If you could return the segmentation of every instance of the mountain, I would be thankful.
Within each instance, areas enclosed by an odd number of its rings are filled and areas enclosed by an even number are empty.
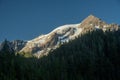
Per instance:
[[[27,52],[32,53],[38,56],[42,55],[46,55],[48,51],[49,52],[52,48],[53,49],[59,46],[59,44],[66,42],[68,42],[70,40],[75,39],[75,37],[79,35],[82,31],[82,28],[78,28],[78,26],[81,24],[74,24],[72,25],[67,25],[61,26],[55,29],[51,32],[49,34],[43,35],[40,36],[32,40],[28,41],[24,48],[20,51],[23,52]]]
[[[0,44],[0,80],[120,80],[120,75],[119,77],[120,71],[120,63],[119,65],[120,59],[120,30],[118,25],[116,24],[108,24],[96,17],[92,15],[90,15],[84,20],[79,24],[61,26],[57,28],[48,34],[44,35],[42,35],[32,40],[28,41],[19,40],[9,41],[5,40],[4,42]],[[14,54],[14,51],[19,52],[25,52],[26,50],[26,53],[20,53],[24,55],[24,56],[17,54],[19,55],[12,55],[12,51]],[[29,53],[32,53],[33,55],[29,55]],[[34,54],[37,57],[33,57]],[[48,55],[46,56],[41,56],[43,55]]]
[[[43,55],[47,55],[49,51],[50,51],[57,48],[58,46],[59,48],[59,45],[64,43],[66,42],[70,42],[68,41],[73,40],[77,37],[86,33],[90,31],[97,30],[101,29],[101,30],[105,31],[109,30],[111,31],[115,31],[119,29],[119,25],[115,24],[108,24],[100,19],[96,17],[93,15],[89,15],[88,17],[84,19],[81,23],[75,24],[70,24],[61,26],[55,29],[49,33],[44,35],[41,35],[38,37],[28,41],[19,41],[21,40],[12,41],[11,44],[12,47],[15,51],[20,52],[31,53],[36,56],[39,57]]]
[[[37,56],[39,57],[39,56],[43,55],[47,55],[48,52],[52,49],[54,49],[59,46],[60,42],[61,43],[67,42],[74,39],[82,34],[86,33],[86,32],[94,30],[101,29],[104,31],[108,30],[115,31],[113,30],[118,30],[118,28],[119,28],[117,24],[108,24],[103,21],[100,19],[92,15],[89,16],[80,23],[78,24],[74,24],[64,25],[59,27],[55,29],[51,32],[45,35],[42,35],[32,40],[28,41],[21,51],[22,52],[27,52],[32,53]]]
[[[11,41],[10,44],[16,53],[17,52],[18,52],[26,45],[27,41],[19,40],[13,40],[15,41]]]

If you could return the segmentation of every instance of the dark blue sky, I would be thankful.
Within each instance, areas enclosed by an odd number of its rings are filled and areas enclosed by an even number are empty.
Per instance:
[[[120,24],[120,1],[118,0],[0,0],[0,41],[3,41],[6,37],[9,41],[10,40],[18,39],[29,40],[38,36],[41,34],[45,34],[49,32],[55,28],[62,25],[67,24],[72,24],[81,22],[81,21],[89,15],[92,14],[100,18],[108,23],[115,23]]]

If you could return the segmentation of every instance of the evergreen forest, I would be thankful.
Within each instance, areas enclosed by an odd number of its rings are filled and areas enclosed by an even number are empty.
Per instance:
[[[28,53],[23,53],[28,55],[31,57],[24,57],[24,55],[18,54],[17,53],[8,51],[8,47],[6,44],[4,47],[4,51],[3,49],[0,53],[0,80],[120,80],[120,30],[116,31],[105,31],[105,32],[101,30],[94,30],[94,31],[83,34],[78,37],[75,38],[77,39],[64,43],[65,44],[60,44],[60,47],[54,50],[51,50],[49,54],[40,58],[39,59],[35,57]]]

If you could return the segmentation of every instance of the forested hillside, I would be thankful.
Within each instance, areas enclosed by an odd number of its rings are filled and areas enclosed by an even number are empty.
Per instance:
[[[52,51],[46,56],[44,56],[38,59],[33,57],[27,58],[21,55],[15,55],[14,53],[10,54],[9,55],[9,51],[4,51],[1,53],[0,54],[0,80],[120,80],[120,63],[119,65],[120,59],[120,31],[107,31],[103,32],[102,30],[94,30],[96,31],[89,32],[85,34],[80,36],[74,40],[73,40],[68,43],[60,44],[60,47]]]

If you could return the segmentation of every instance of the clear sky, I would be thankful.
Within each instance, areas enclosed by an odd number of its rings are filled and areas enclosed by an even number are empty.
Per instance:
[[[85,18],[89,15],[92,14],[100,18],[108,23],[115,23],[120,24],[120,0],[0,0],[0,41],[2,41],[6,38],[9,40],[13,40],[17,39],[24,40],[29,40],[34,38],[42,34],[44,34],[48,33],[57,27],[66,24],[70,24],[79,23]]]

